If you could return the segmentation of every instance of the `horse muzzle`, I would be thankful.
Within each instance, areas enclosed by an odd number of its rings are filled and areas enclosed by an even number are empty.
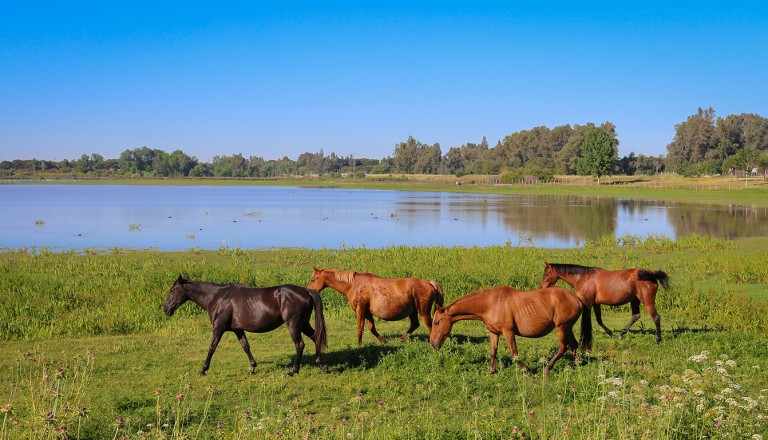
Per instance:
[[[178,306],[176,306],[165,304],[163,308],[164,313],[169,317],[173,315]]]
[[[444,341],[438,340],[434,341],[430,341],[430,345],[431,345],[433,349],[438,350],[440,349]]]

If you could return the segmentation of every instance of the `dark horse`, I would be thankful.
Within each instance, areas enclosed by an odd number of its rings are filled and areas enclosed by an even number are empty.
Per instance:
[[[433,304],[443,305],[443,289],[437,281],[414,278],[382,278],[373,274],[342,270],[314,268],[312,276],[307,288],[319,291],[328,286],[338,291],[346,297],[357,318],[358,345],[361,344],[364,320],[368,322],[371,333],[383,344],[387,341],[376,331],[373,316],[389,321],[401,320],[407,317],[410,319],[410,328],[400,339],[404,342],[419,325],[418,317],[420,316],[430,332],[432,327],[431,311]]]
[[[632,319],[621,332],[621,338],[640,317],[640,304],[642,303],[654,321],[656,328],[656,342],[661,343],[660,316],[655,307],[655,297],[660,283],[665,289],[669,289],[669,276],[664,272],[637,268],[621,270],[607,270],[597,267],[589,267],[570,264],[555,264],[547,263],[541,283],[542,288],[551,286],[560,279],[575,288],[578,293],[583,296],[589,308],[594,308],[596,321],[606,332],[610,337],[614,333],[602,323],[600,304],[615,306],[631,303]],[[584,313],[591,313],[587,309]]]
[[[213,326],[213,335],[205,362],[199,373],[203,376],[209,368],[211,359],[224,332],[231,331],[237,336],[250,362],[250,374],[254,373],[256,362],[252,356],[245,332],[265,333],[277,329],[285,322],[295,345],[296,355],[289,377],[299,372],[300,360],[305,346],[301,333],[313,339],[316,347],[315,364],[325,371],[326,367],[322,363],[320,357],[322,348],[326,346],[326,329],[323,314],[322,300],[317,292],[302,287],[289,284],[263,288],[256,288],[235,284],[224,285],[202,282],[194,282],[180,276],[172,285],[163,309],[166,315],[171,316],[178,307],[188,300],[192,301],[207,311]],[[312,328],[309,321],[314,307],[316,330]]]
[[[429,342],[436,351],[441,347],[456,321],[465,320],[481,320],[490,334],[490,374],[496,373],[496,358],[500,334],[504,336],[511,356],[522,369],[527,371],[528,367],[517,358],[515,335],[532,338],[543,337],[556,329],[560,347],[543,370],[547,376],[555,363],[569,348],[574,354],[579,345],[571,329],[582,313],[583,301],[576,294],[561,287],[557,287],[528,291],[521,291],[505,286],[476,291],[460,298],[446,307],[438,307],[433,319],[433,324]],[[592,335],[591,327],[582,325],[582,339],[588,344]]]

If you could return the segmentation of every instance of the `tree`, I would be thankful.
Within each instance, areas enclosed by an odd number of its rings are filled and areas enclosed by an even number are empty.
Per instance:
[[[713,158],[718,155],[718,142],[714,117],[715,113],[712,108],[705,109],[699,108],[697,114],[689,116],[685,122],[675,125],[675,136],[672,142],[667,146],[668,156],[673,167],[690,163],[694,163]]]
[[[613,172],[618,153],[614,145],[614,140],[611,135],[601,128],[593,128],[588,133],[582,145],[582,157],[579,162],[580,169],[584,175],[589,174],[597,177],[598,186],[600,183],[600,177],[604,175],[611,175]]]
[[[410,135],[406,142],[402,142],[396,145],[394,155],[394,164],[397,171],[398,172],[406,174],[412,174],[413,172],[414,166],[418,158],[420,148],[422,144],[411,136]]]

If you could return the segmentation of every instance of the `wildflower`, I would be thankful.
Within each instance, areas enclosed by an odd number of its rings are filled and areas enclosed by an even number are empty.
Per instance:
[[[716,429],[717,427],[718,429],[722,427],[722,424],[718,422],[715,425]]]
[[[156,389],[154,392],[155,397],[156,396],[160,396],[161,392],[161,390],[160,389]]]
[[[4,413],[8,413],[12,411],[13,407],[14,406],[10,403],[6,403],[8,404],[3,405],[2,409],[0,409],[1,412]]]
[[[701,362],[707,359],[709,355],[709,351],[707,350],[703,350],[700,354],[691,356],[687,359],[690,361],[697,362]]]
[[[753,440],[763,440],[763,439],[762,435],[758,434],[753,434],[752,437]]]
[[[726,361],[726,365],[733,368],[737,366],[737,365],[736,361],[730,359]]]
[[[383,404],[383,401],[379,400],[377,404],[380,406],[384,405]]]
[[[184,398],[185,398],[184,394],[177,394],[176,396],[176,400],[179,402],[183,402]]]

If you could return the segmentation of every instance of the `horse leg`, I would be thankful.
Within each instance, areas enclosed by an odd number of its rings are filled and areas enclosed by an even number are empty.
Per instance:
[[[308,321],[302,323],[301,332],[314,341],[315,333],[315,329],[312,328]],[[327,366],[322,363],[321,358],[321,348],[320,344],[316,344],[316,352],[315,363],[322,371],[327,372]]]
[[[419,311],[418,312],[422,319],[422,320],[427,327],[429,333],[431,333],[432,327],[432,318],[431,311],[433,307],[434,301],[430,299],[424,304],[419,303],[418,306]]]
[[[414,310],[409,316],[410,322],[410,326],[407,332],[402,335],[401,339],[402,343],[406,341],[415,329],[419,327],[418,315],[418,311]]]
[[[292,376],[299,373],[301,359],[305,345],[305,344],[301,336],[301,333],[296,323],[294,321],[288,325],[290,335],[294,343],[296,351],[296,356],[294,360],[292,372],[287,373],[288,376]]]
[[[490,374],[494,374],[496,371],[496,366],[497,352],[499,340],[499,335],[491,332],[490,335]]]
[[[250,363],[250,367],[249,374],[254,374],[254,371],[257,364],[251,352],[249,344],[247,340],[245,332],[242,330],[233,330],[236,336],[237,336],[244,351],[248,357]]]
[[[557,332],[559,343],[558,350],[546,366],[544,370],[544,375],[549,376],[551,369],[557,360],[562,357],[566,350],[569,346],[571,340],[575,341],[575,338],[572,333],[570,329],[566,330],[562,325],[557,328]]]
[[[632,313],[632,317],[630,321],[626,326],[620,333],[619,338],[621,338],[627,333],[630,328],[640,317],[640,312],[639,305],[640,307],[640,302],[637,298],[633,298],[630,303]]]
[[[205,375],[210,366],[211,359],[216,349],[225,330],[220,327],[214,327],[212,338],[207,355],[206,359],[203,366],[199,372],[199,375]]]
[[[377,332],[372,314],[369,312],[363,312],[362,308],[357,308],[358,332],[358,345],[361,345],[362,335],[363,330],[364,326],[364,321],[368,321],[369,329],[373,336],[377,338],[382,344],[386,344],[386,339],[384,338]]]
[[[657,344],[661,343],[661,336],[660,317],[653,303],[645,304],[646,309],[652,318],[655,324],[656,328],[656,340]]]
[[[601,309],[599,304],[594,304],[593,308],[595,316],[596,321],[604,330],[611,338],[613,335],[612,331],[603,324],[601,313]]]
[[[510,354],[513,359],[522,370],[527,373],[529,372],[529,368],[518,358],[518,353],[516,347],[516,341],[514,332],[510,329],[508,330],[503,330],[503,335],[507,343]]]

